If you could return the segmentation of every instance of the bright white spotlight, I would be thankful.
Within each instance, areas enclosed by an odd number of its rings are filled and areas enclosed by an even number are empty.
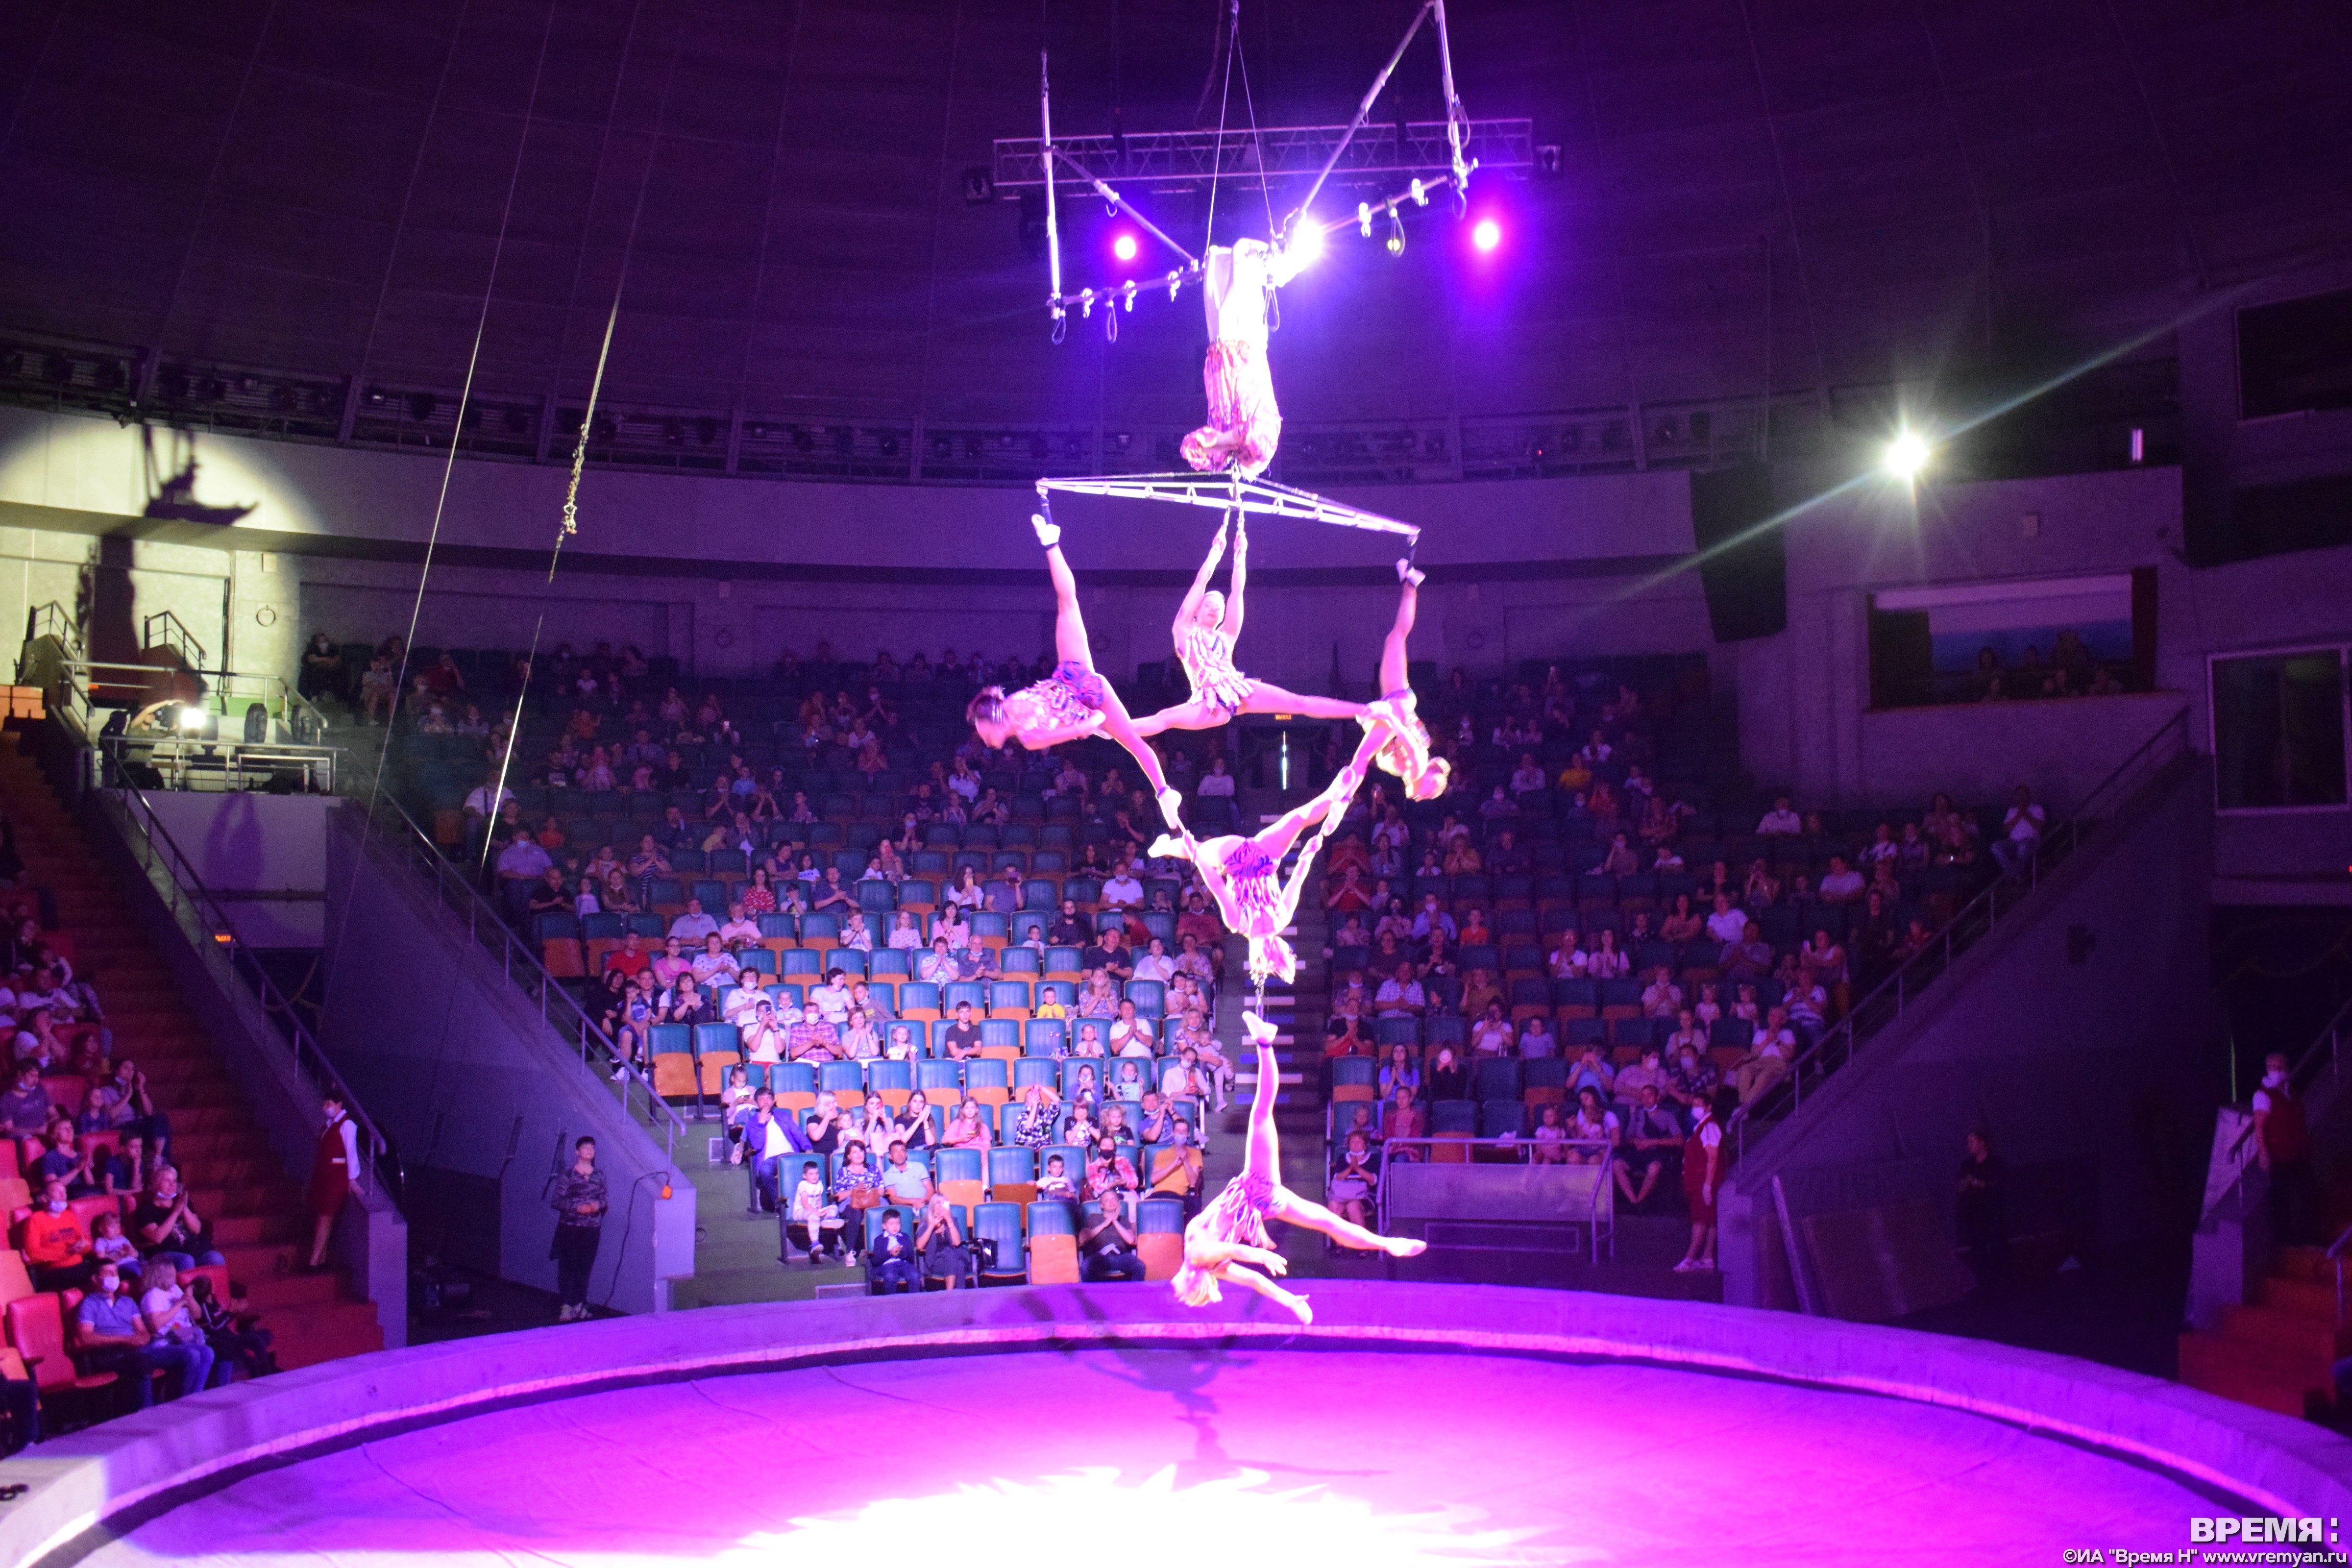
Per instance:
[[[1116,237],[1113,247],[1114,256],[1121,262],[1131,262],[1136,258],[1139,249],[1138,244],[1132,234],[1121,233]]]
[[[1326,237],[1320,226],[1310,223],[1302,226],[1295,232],[1286,244],[1286,252],[1294,264],[1294,270],[1303,270],[1316,262],[1324,254]]]
[[[202,733],[207,724],[205,710],[191,705],[182,707],[177,716],[177,724],[179,729],[189,734]]]
[[[1916,432],[1906,429],[1897,434],[1888,444],[1883,458],[1883,466],[1888,474],[1907,483],[1916,480],[1928,465],[1932,456],[1932,448],[1927,440]]]
[[[1499,224],[1492,217],[1481,218],[1474,226],[1472,237],[1474,246],[1481,252],[1493,252],[1500,243],[1501,234]]]

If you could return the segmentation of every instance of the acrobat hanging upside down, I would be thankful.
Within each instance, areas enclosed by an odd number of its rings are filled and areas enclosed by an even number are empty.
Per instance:
[[[1182,439],[1181,455],[1194,470],[1216,470],[1234,466],[1246,478],[1255,478],[1271,463],[1279,441],[1281,420],[1267,365],[1268,305],[1273,290],[1290,281],[1308,258],[1301,247],[1277,249],[1260,240],[1242,239],[1231,247],[1211,247],[1202,266],[1204,300],[1211,341],[1203,366],[1209,422]]]

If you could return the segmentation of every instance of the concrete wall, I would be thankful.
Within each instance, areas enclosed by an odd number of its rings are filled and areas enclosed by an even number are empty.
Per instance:
[[[327,839],[327,988],[320,1038],[338,1068],[403,1153],[413,1184],[440,1172],[473,1180],[468,1188],[497,1206],[501,1275],[551,1291],[555,1271],[548,1252],[554,1216],[543,1199],[553,1150],[583,1134],[594,1137],[610,1185],[610,1206],[590,1300],[629,1312],[667,1306],[667,1279],[693,1273],[695,1192],[643,1125],[623,1115],[614,1093],[559,1042],[488,952],[378,845],[362,852],[357,806],[345,806],[330,820]],[[674,1195],[658,1196],[666,1179]]]
[[[543,610],[547,642],[631,641],[706,675],[752,674],[827,638],[845,652],[956,648],[1032,658],[1049,641],[1051,604],[1025,520],[1035,500],[1025,490],[783,482],[595,471],[583,482],[582,527],[552,586],[543,565],[557,533],[565,475],[560,468],[469,460],[455,467],[418,638],[425,643],[521,647]],[[1414,654],[1498,672],[1522,658],[1557,654],[1696,650],[1711,640],[1696,575],[1645,576],[1693,547],[1685,476],[1664,471],[1561,480],[1385,487],[1341,498],[1424,529],[1420,560],[1441,576],[1425,595]],[[254,509],[215,539],[252,542],[232,582],[226,557],[194,549],[115,542],[105,548],[136,552],[140,604],[164,605],[168,589],[142,574],[167,569],[190,575],[205,606],[198,638],[224,637],[253,658],[293,658],[311,630],[371,640],[407,627],[419,573],[410,555],[430,534],[444,466],[436,458],[206,437],[198,451],[200,500]],[[1337,656],[1349,679],[1368,679],[1396,604],[1387,567],[1401,552],[1397,538],[1330,527],[1266,522],[1255,529],[1247,666],[1279,680],[1320,685]],[[1117,671],[1169,656],[1165,627],[1215,524],[1207,510],[1067,497],[1056,505],[1079,574],[1115,570],[1130,580],[1088,584],[1087,606],[1099,663]],[[151,499],[136,434],[99,420],[0,408],[0,501],[137,515]],[[0,530],[0,617],[14,612],[5,563],[13,547],[26,561],[23,602],[72,601],[72,575],[101,547],[91,539],[45,537],[15,543]],[[1278,583],[1283,570],[1354,569],[1357,585]],[[795,576],[791,564],[877,569],[872,582]],[[961,582],[941,573],[1015,573]],[[299,548],[290,578],[280,552]],[[929,577],[887,579],[906,567]]]
[[[214,895],[228,906],[239,940],[265,948],[317,948],[324,943],[325,817],[336,803],[325,797],[155,791],[148,796],[157,816]]]
[[[1724,1196],[1722,1249],[1727,1301],[1759,1303],[1775,1261],[1763,1257],[1772,1177],[1783,1177],[1795,1217],[1920,1195],[1948,1217],[1966,1132],[1982,1124],[2011,1172],[2011,1220],[2057,1211],[2085,1242],[2113,1244],[2153,1237],[2193,1221],[2214,1105],[2227,1093],[2223,1022],[2210,986],[2207,894],[2212,818],[2202,760],[2188,756],[2164,773],[2119,828],[2088,841],[2012,922],[1977,943],[1903,1016],[1865,1044],[1861,1058],[1808,1093],[1801,1111],[1750,1146]],[[2037,1171],[2062,1185],[2037,1191]]]

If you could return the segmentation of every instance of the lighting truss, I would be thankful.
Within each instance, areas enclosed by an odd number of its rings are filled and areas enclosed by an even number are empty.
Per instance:
[[[1060,137],[1053,148],[1066,166],[1055,183],[1065,196],[1089,185],[1090,175],[1116,181],[1126,192],[1188,192],[1204,188],[1216,177],[1265,178],[1275,185],[1312,177],[1338,153],[1328,182],[1336,186],[1391,185],[1417,177],[1432,181],[1453,166],[1446,121],[1409,122],[1401,136],[1396,125],[1367,126],[1350,138],[1348,125],[1314,126]],[[1535,167],[1531,120],[1471,120],[1465,126],[1466,156],[1479,170],[1525,175]],[[994,142],[993,185],[999,195],[1010,200],[1044,184],[1042,138],[998,138]]]
[[[1229,471],[1222,474],[1192,472],[1103,478],[1062,478],[1039,479],[1034,486],[1042,502],[1050,507],[1050,492],[1157,501],[1296,521],[1318,522],[1399,535],[1417,543],[1419,528],[1308,492],[1262,479],[1247,479]]]

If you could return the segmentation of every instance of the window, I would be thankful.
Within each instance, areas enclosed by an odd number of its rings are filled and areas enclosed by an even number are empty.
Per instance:
[[[2251,420],[2283,415],[2352,407],[2352,289],[2246,308],[2237,313],[2242,419]]]
[[[1956,583],[1878,590],[1871,597],[1868,629],[1872,706],[1876,709],[2111,694],[2151,689],[2155,646],[2155,571],[2144,568],[2103,575]]]
[[[2338,806],[2347,804],[2345,649],[2338,647],[2215,658],[2210,665],[2218,807],[2224,811]]]

